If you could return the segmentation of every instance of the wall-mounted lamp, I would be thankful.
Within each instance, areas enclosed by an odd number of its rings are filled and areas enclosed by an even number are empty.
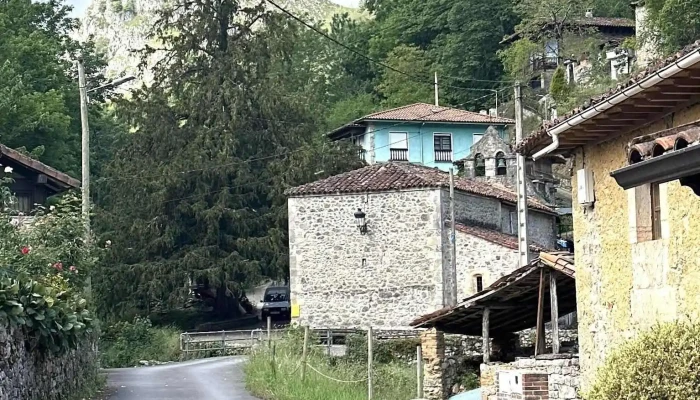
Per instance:
[[[356,220],[356,224],[361,234],[364,235],[367,233],[367,227],[366,218],[365,220],[366,215],[362,210],[358,208],[357,212],[354,213],[354,215]]]

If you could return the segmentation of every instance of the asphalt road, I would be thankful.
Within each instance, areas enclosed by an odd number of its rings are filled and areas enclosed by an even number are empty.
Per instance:
[[[108,385],[113,393],[108,399],[113,400],[257,400],[246,392],[242,367],[245,358],[237,357],[220,357],[149,367],[115,369],[107,370],[108,378]]]

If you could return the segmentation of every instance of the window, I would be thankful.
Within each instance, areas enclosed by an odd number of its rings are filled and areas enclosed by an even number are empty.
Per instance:
[[[483,279],[482,275],[475,275],[474,277],[474,281],[476,293],[483,291]]]
[[[408,137],[406,132],[390,132],[390,161],[408,161]]]
[[[482,139],[484,134],[480,133],[476,133],[474,134],[473,135],[473,145],[477,143]]]
[[[657,240],[662,238],[661,227],[661,216],[660,193],[660,186],[657,182],[651,185],[650,196],[651,197],[652,217],[651,221],[652,229],[652,240]]]
[[[475,166],[474,171],[475,169],[475,174],[477,177],[486,175],[485,170],[486,172],[485,165],[485,161],[482,154],[476,154],[474,160]]]
[[[26,192],[16,193],[17,203],[17,211],[21,212],[26,214],[31,212],[33,207],[33,198],[31,193]]]
[[[496,174],[499,175],[506,175],[507,173],[507,166],[505,157],[504,153],[500,152],[499,151],[496,155]]]
[[[437,162],[452,162],[452,138],[451,134],[434,134],[434,160]]]
[[[662,239],[661,218],[661,204],[660,185],[657,183],[640,185],[634,189],[634,203],[630,203],[630,211],[635,213],[635,219],[634,219],[636,234],[636,242],[644,242],[654,240]]]

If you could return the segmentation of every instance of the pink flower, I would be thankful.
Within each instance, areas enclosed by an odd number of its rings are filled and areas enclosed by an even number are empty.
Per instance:
[[[76,273],[77,275],[78,271],[77,268],[74,266],[70,266],[69,268],[70,272]]]
[[[63,266],[61,262],[58,262],[53,265],[53,268],[59,271],[63,271]]]
[[[30,248],[27,246],[25,246],[21,248],[21,253],[24,255],[26,255],[30,253]]]

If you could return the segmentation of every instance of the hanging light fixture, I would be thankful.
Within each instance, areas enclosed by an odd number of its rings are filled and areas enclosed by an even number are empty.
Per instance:
[[[362,210],[358,208],[357,212],[353,213],[356,221],[356,225],[362,235],[365,235],[367,232],[367,227],[366,218],[365,220],[366,215]]]

